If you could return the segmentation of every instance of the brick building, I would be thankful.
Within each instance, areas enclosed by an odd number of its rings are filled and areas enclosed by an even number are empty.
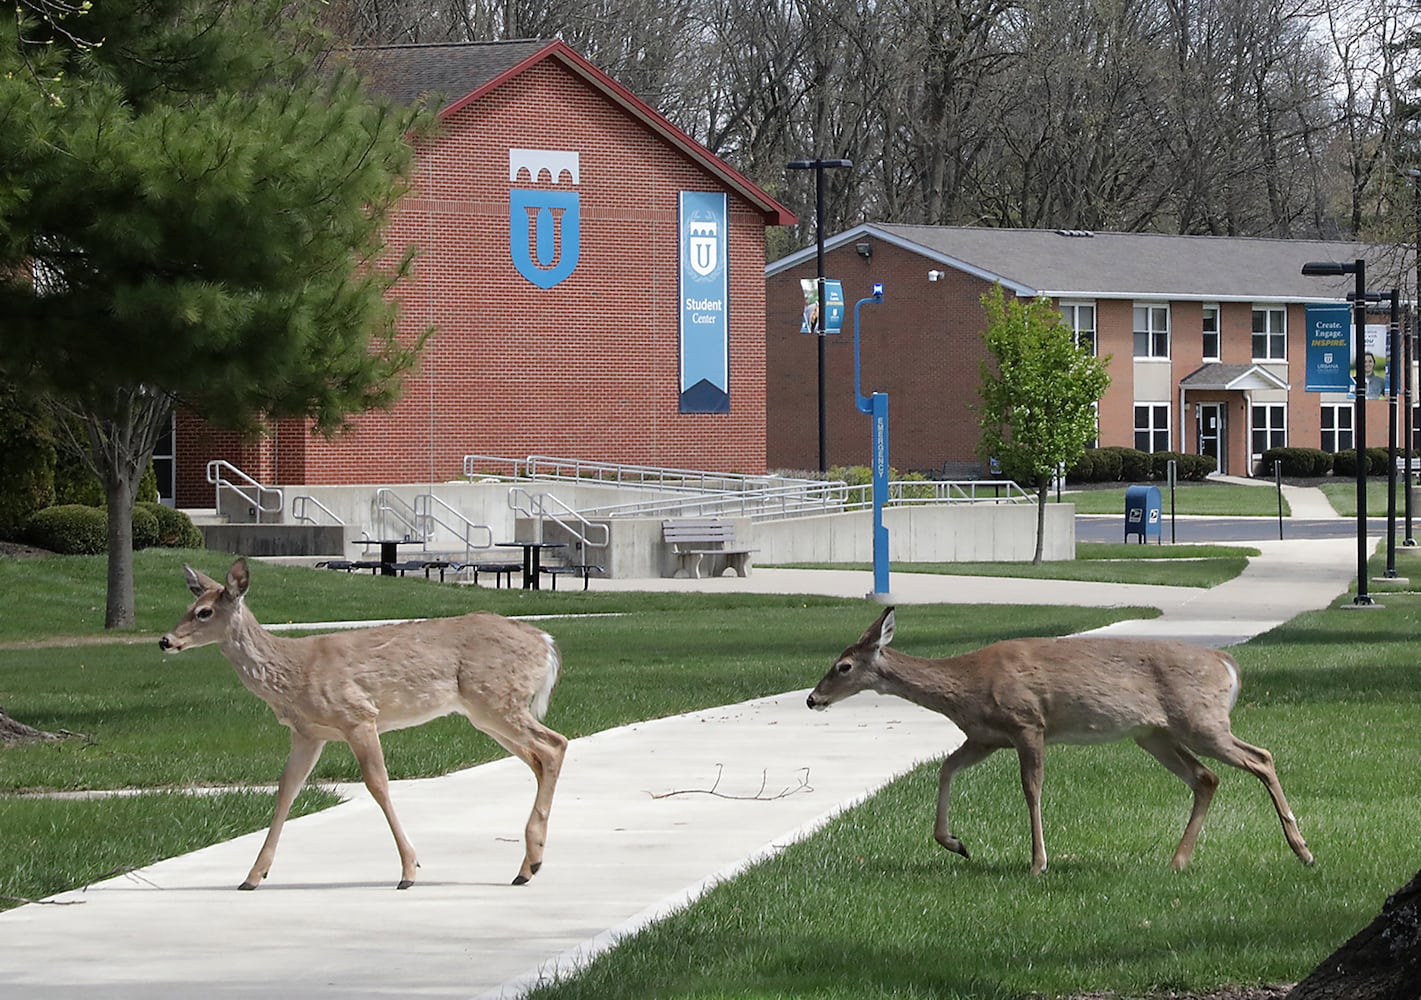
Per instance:
[[[207,506],[212,501],[204,470],[211,459],[225,459],[266,485],[434,483],[459,477],[466,453],[520,458],[529,454],[725,471],[765,471],[764,247],[766,227],[795,221],[785,208],[560,41],[370,47],[349,53],[375,90],[402,101],[430,100],[439,108],[440,130],[418,146],[413,191],[400,205],[387,234],[392,247],[417,246],[413,273],[398,289],[404,331],[436,327],[398,405],[388,412],[359,414],[350,433],[328,442],[299,420],[277,422],[256,442],[214,431],[190,413],[178,414],[171,453],[158,454],[160,479],[172,468],[178,506]]]
[[[1099,404],[1099,444],[1214,455],[1220,472],[1249,476],[1264,448],[1283,445],[1339,450],[1352,448],[1352,403],[1347,393],[1305,391],[1306,304],[1344,301],[1354,278],[1303,277],[1300,267],[1307,261],[1367,259],[1370,289],[1406,288],[1409,262],[1394,260],[1394,251],[1341,242],[866,224],[826,238],[826,276],[843,281],[847,313],[843,333],[828,338],[826,349],[827,464],[868,464],[871,426],[853,403],[853,304],[883,282],[885,301],[862,308],[862,390],[889,393],[890,459],[895,469],[960,475],[981,469],[977,455],[980,367],[987,358],[981,297],[997,281],[1011,294],[1052,299],[1081,336],[1093,339],[1098,354],[1111,356],[1111,385]],[[814,469],[818,461],[815,337],[799,333],[804,302],[800,282],[816,275],[815,248],[810,246],[767,267],[768,464],[773,469]],[[1388,420],[1385,400],[1368,403],[1368,445],[1383,445]]]

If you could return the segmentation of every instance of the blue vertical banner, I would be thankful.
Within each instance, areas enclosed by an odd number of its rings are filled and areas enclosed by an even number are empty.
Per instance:
[[[725,193],[680,192],[679,220],[681,317],[680,324],[680,378],[679,413],[729,413],[728,376],[728,332],[727,199]]]
[[[1352,308],[1344,303],[1306,304],[1306,342],[1305,392],[1352,392],[1354,388],[1352,341]]]

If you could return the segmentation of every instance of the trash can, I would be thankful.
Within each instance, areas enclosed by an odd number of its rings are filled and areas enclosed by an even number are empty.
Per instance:
[[[1155,538],[1158,543],[1162,544],[1161,494],[1159,488],[1152,486],[1129,486],[1126,491],[1124,540],[1128,542],[1132,534],[1138,534],[1140,543],[1144,544],[1149,537]]]

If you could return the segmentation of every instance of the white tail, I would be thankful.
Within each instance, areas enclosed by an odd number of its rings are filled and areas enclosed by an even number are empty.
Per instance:
[[[300,638],[280,638],[264,630],[244,604],[250,577],[245,560],[235,561],[223,585],[187,566],[187,584],[196,598],[178,624],[158,642],[168,653],[218,642],[245,687],[266,702],[291,733],[291,750],[280,780],[272,823],[255,863],[239,889],[253,889],[267,876],[292,802],[312,770],[326,742],[340,739],[352,747],[365,783],[386,816],[401,858],[400,890],[413,885],[417,858],[393,810],[379,732],[421,724],[457,712],[531,767],[538,787],[525,832],[525,856],[514,884],[524,884],[541,868],[549,811],[568,740],[540,723],[561,668],[558,651],[552,637],[529,625],[486,612]]]
[[[808,697],[809,708],[821,709],[864,689],[902,697],[946,716],[964,732],[967,740],[942,763],[934,837],[944,848],[967,857],[968,851],[948,827],[949,790],[953,776],[1002,748],[1016,748],[1031,825],[1033,874],[1047,866],[1040,809],[1044,748],[1047,743],[1098,743],[1130,738],[1190,787],[1194,796],[1192,812],[1171,863],[1177,871],[1187,865],[1219,780],[1194,754],[1204,755],[1254,774],[1267,787],[1290,847],[1306,865],[1313,861],[1285,798],[1268,751],[1239,740],[1232,734],[1229,715],[1240,690],[1236,662],[1225,652],[1178,642],[1081,637],[1009,639],[957,657],[925,659],[891,650],[895,611],[889,607],[855,644],[846,649]]]

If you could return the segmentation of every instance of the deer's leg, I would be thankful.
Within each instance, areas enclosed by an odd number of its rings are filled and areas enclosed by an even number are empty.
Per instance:
[[[1192,810],[1182,837],[1171,861],[1171,866],[1176,872],[1184,869],[1192,856],[1197,838],[1219,782],[1219,778],[1166,732],[1156,731],[1135,739],[1138,745],[1189,786],[1194,796]]]
[[[1271,753],[1263,748],[1246,743],[1229,732],[1221,738],[1210,742],[1208,746],[1198,745],[1195,749],[1222,762],[1246,771],[1258,777],[1267,789],[1283,828],[1285,837],[1290,847],[1303,864],[1310,865],[1315,861],[1301,834],[1295,817],[1288,804],[1277,775]]]
[[[1041,794],[1044,770],[1044,735],[1039,732],[1023,732],[1016,740],[1022,786],[1029,813],[1032,843],[1032,857],[1031,874],[1036,875],[1043,873],[1047,866],[1041,810]]]
[[[311,772],[323,749],[326,741],[305,736],[293,729],[291,733],[292,745],[279,782],[272,822],[257,858],[246,879],[238,888],[244,890],[254,890],[269,872],[281,832],[295,798]]]
[[[938,799],[934,830],[934,838],[942,847],[965,858],[971,857],[961,840],[950,833],[948,817],[951,782],[955,774],[982,761],[997,749],[981,743],[975,743],[969,739],[945,759],[940,771]]]
[[[389,780],[377,729],[372,721],[356,727],[346,734],[346,739],[359,764],[365,785],[383,812],[396,842],[401,861],[402,873],[397,889],[407,889],[413,884],[417,865],[416,855],[397,818],[389,792]]]
[[[568,743],[565,737],[530,719],[520,739],[502,733],[490,732],[494,739],[529,766],[535,776],[537,787],[534,804],[525,828],[525,856],[519,872],[511,884],[524,885],[542,868],[548,821],[553,797]]]

